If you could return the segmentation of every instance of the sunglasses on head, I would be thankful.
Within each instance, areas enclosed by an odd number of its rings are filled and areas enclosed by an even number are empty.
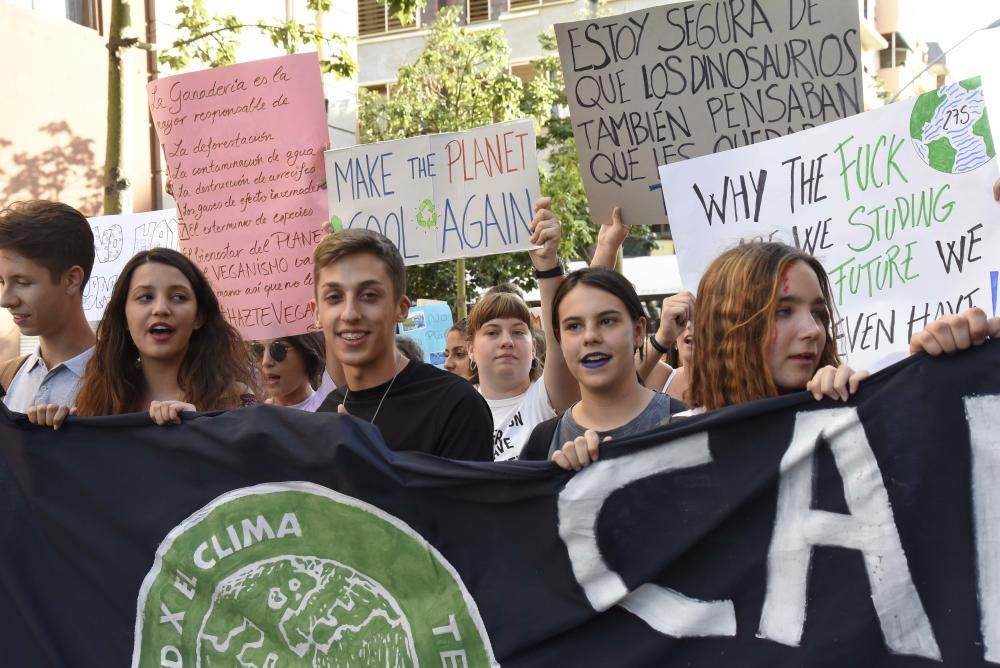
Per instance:
[[[267,348],[271,358],[276,362],[283,362],[287,357],[290,346],[280,341],[272,341]],[[258,361],[262,361],[264,356],[265,346],[260,343],[254,343],[250,349]]]

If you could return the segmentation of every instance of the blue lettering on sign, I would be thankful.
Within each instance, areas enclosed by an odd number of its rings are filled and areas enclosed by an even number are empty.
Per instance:
[[[379,198],[394,195],[394,191],[390,190],[389,179],[392,175],[387,169],[386,159],[392,155],[391,151],[373,156],[365,154],[363,163],[360,157],[349,158],[345,167],[338,161],[334,162],[335,185],[339,202],[343,200],[341,185],[349,186],[352,200],[357,200],[362,197],[362,191],[365,198]]]
[[[459,250],[464,250],[465,244],[458,226],[457,222],[450,198],[445,201],[444,221],[441,246],[441,253],[444,254],[448,243],[449,232],[453,230],[458,240]]]
[[[419,254],[409,254],[407,249],[406,232],[406,226],[403,208],[401,205],[398,211],[394,210],[389,212],[382,221],[374,214],[368,214],[362,223],[358,223],[357,227],[374,231],[386,237],[396,245],[403,257],[407,260],[419,258]],[[359,218],[365,216],[364,212],[358,211],[353,215],[348,224],[347,229],[354,228]]]
[[[450,198],[445,200],[441,241],[441,254],[448,254],[450,242],[452,253],[471,248],[485,248],[500,251],[520,242],[522,232],[529,238],[531,233],[530,225],[532,218],[532,199],[530,191],[525,187],[522,201],[518,193],[508,192],[481,195],[470,195],[464,204],[461,220],[456,216],[456,207]]]

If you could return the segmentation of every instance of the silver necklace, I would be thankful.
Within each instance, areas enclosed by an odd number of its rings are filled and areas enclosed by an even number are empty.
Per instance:
[[[370,420],[370,424],[373,424],[386,398],[402,368],[399,368],[398,361],[398,357],[395,362],[395,372],[387,388],[379,402],[375,412]],[[350,391],[348,387],[345,391],[345,395],[343,403],[345,410]]]

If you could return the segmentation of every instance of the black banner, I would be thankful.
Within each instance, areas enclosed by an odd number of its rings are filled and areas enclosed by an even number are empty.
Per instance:
[[[573,475],[546,463],[469,464],[386,450],[373,427],[355,419],[262,406],[194,417],[175,427],[153,427],[145,415],[71,419],[56,433],[0,409],[0,644],[4,666],[485,666],[1000,666],[1000,345],[990,344],[949,359],[911,358],[871,378],[852,402],[814,401],[804,393],[720,410],[607,446],[597,464]]]

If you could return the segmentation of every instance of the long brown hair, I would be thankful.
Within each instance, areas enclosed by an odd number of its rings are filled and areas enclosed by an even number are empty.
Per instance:
[[[178,373],[178,383],[188,401],[201,410],[233,408],[241,405],[241,393],[252,392],[255,385],[252,371],[253,363],[237,331],[223,318],[217,298],[204,275],[187,257],[171,249],[156,248],[136,254],[126,265],[118,278],[97,331],[97,343],[77,397],[76,406],[78,415],[112,415],[142,410],[141,401],[146,392],[138,351],[129,332],[125,311],[132,275],[139,266],[152,261],[177,268],[192,285],[202,326],[193,332]]]
[[[699,284],[694,315],[694,353],[690,373],[690,385],[686,397],[692,405],[711,409],[776,396],[779,392],[766,360],[770,334],[774,329],[781,277],[787,268],[797,262],[803,262],[816,273],[827,309],[826,342],[819,356],[819,366],[840,364],[833,329],[835,312],[828,277],[819,260],[786,244],[753,242],[742,244],[719,255],[706,270]]]

